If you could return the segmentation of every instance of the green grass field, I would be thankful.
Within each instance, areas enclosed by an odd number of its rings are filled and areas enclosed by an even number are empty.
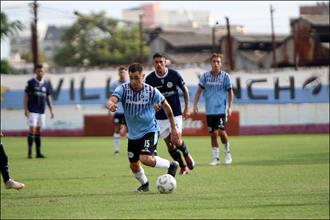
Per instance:
[[[26,183],[26,188],[20,191],[6,190],[1,180],[1,219],[19,218],[30,219],[71,219],[76,218],[80,219],[145,218],[153,219],[162,218],[214,219],[219,218],[284,218],[289,219],[296,218],[329,219],[329,135],[275,135],[273,136],[252,136],[230,137],[233,165],[229,166],[222,165],[215,167],[208,165],[212,158],[209,137],[185,137],[185,141],[197,164],[195,168],[188,176],[177,176],[177,190],[171,194],[159,194],[155,185],[156,178],[167,170],[145,167],[146,174],[151,184],[151,191],[147,193],[137,193],[133,191],[140,185],[130,172],[126,152],[126,141],[122,141],[122,152],[119,157],[113,155],[113,138],[43,138],[43,152],[48,158],[27,160],[26,155],[26,139],[5,137],[2,142],[9,157],[10,172],[13,179]],[[158,150],[160,156],[170,159],[162,140],[159,141]],[[221,160],[225,160],[221,151]]]

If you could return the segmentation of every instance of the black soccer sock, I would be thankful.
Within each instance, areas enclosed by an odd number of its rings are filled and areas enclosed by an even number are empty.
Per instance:
[[[28,147],[28,155],[32,155],[32,147],[34,139],[34,138],[33,134],[29,133],[27,137]]]
[[[41,138],[40,134],[36,134],[35,136],[35,140],[36,150],[37,155],[41,155]]]
[[[189,153],[189,152],[184,142],[182,140],[182,145],[178,147],[177,147],[184,155],[188,155]]]
[[[3,179],[4,182],[6,182],[10,179],[9,174],[8,162],[8,158],[5,152],[2,144],[0,144],[0,169]]]
[[[176,149],[172,150],[170,150],[168,151],[171,156],[174,160],[178,162],[181,168],[185,166],[185,165],[181,157],[181,156],[180,152]]]

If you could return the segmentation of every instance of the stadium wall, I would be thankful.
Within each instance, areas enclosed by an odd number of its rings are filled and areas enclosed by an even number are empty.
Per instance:
[[[308,133],[329,133],[329,67],[322,68],[311,68],[295,70],[287,69],[276,72],[264,72],[252,73],[236,72],[231,74],[233,81],[235,96],[233,110],[238,113],[239,135],[262,134]],[[111,82],[118,77],[115,69],[107,71],[92,71],[80,73],[64,74],[46,74],[47,79],[51,82],[54,102],[55,119],[51,120],[48,115],[44,136],[79,136],[86,135],[85,120],[87,116],[107,117],[111,117],[105,107]],[[1,127],[5,134],[11,136],[27,135],[27,123],[23,113],[23,102],[24,88],[27,80],[34,76],[30,75],[1,75]],[[198,77],[207,70],[195,67],[179,70],[186,82],[190,92],[190,106],[192,107],[193,98],[198,84]],[[205,120],[192,118],[184,123],[187,131],[193,126],[205,126]],[[199,110],[204,111],[204,100],[202,97],[199,104]],[[191,132],[185,133],[192,136]],[[109,130],[113,129],[110,124]]]

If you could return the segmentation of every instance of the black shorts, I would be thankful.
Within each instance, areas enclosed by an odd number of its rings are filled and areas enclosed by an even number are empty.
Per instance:
[[[157,148],[158,138],[158,133],[152,132],[150,132],[143,136],[142,138],[134,140],[128,139],[128,158],[131,163],[137,162],[139,159],[140,154],[145,155],[157,155],[156,146]]]
[[[124,114],[120,113],[115,113],[113,120],[113,123],[116,125],[126,125],[125,117]]]
[[[227,119],[227,118],[225,114],[222,114],[218,115],[207,115],[207,121],[208,129],[209,133],[213,133],[214,131],[218,129],[225,130]]]

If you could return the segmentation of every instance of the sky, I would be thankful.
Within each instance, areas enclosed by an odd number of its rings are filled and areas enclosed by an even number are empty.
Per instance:
[[[243,25],[246,33],[260,33],[271,34],[270,15],[270,4],[275,9],[274,14],[274,30],[276,34],[289,34],[290,30],[290,19],[299,17],[299,7],[303,5],[316,5],[317,2],[328,2],[326,1],[159,1],[161,10],[198,10],[209,11],[212,20],[216,21],[221,25],[225,25],[225,17],[229,17],[231,25]],[[122,10],[140,6],[147,3],[151,3],[156,1],[38,1],[40,5],[39,16],[39,22],[51,25],[71,25],[77,17],[72,13],[76,10],[83,14],[87,14],[94,12],[106,11],[107,15],[116,18],[124,19],[122,16]],[[5,1],[1,0],[1,10],[7,14],[10,20],[19,20],[28,25],[32,18],[31,11],[29,4],[33,1]],[[1,57],[7,56],[8,50],[8,40],[1,40]]]

